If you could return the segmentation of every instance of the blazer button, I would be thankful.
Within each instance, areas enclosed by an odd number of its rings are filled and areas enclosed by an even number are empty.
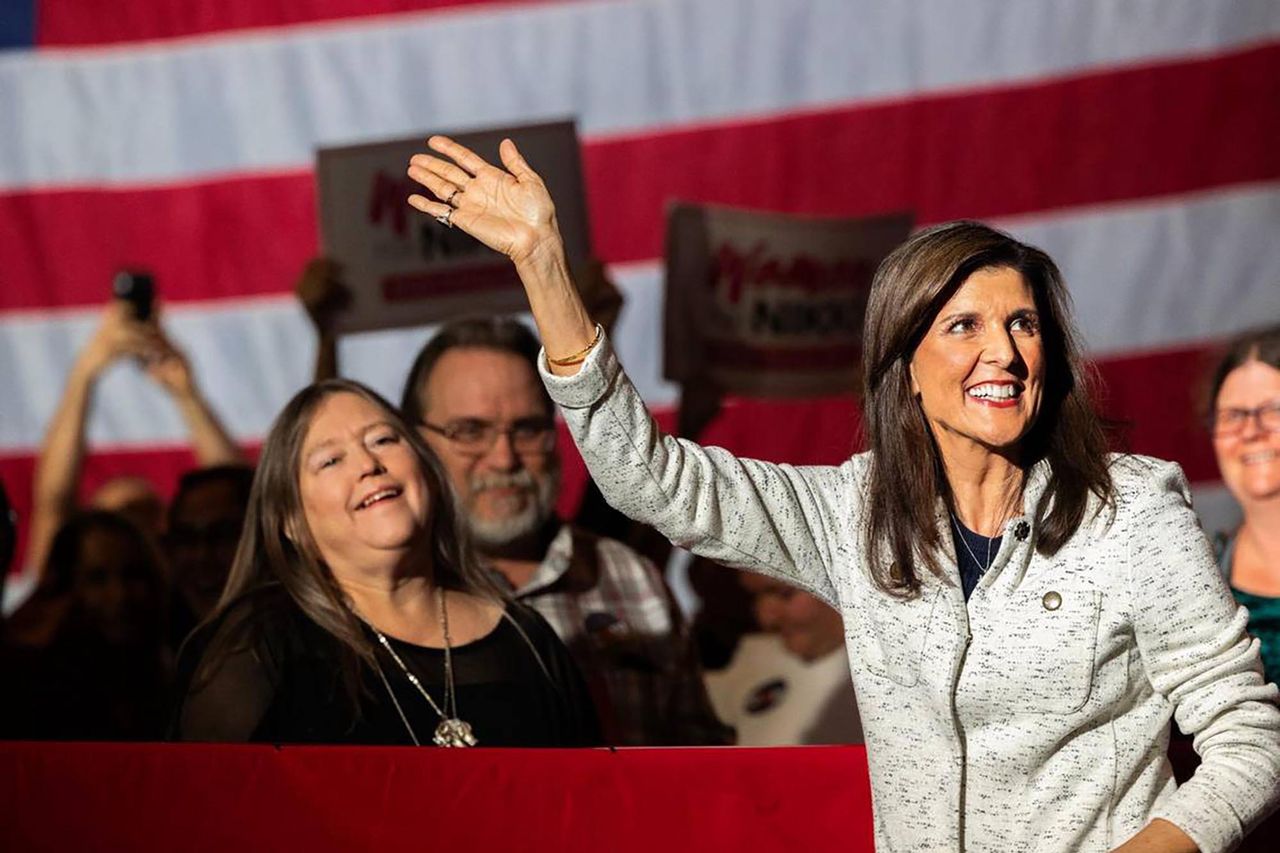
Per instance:
[[[1049,611],[1055,611],[1060,608],[1062,601],[1062,597],[1056,590],[1045,593],[1042,599],[1042,604],[1045,609]]]
[[[1024,521],[1019,521],[1014,529],[1014,535],[1018,541],[1025,541],[1029,535],[1030,531],[1030,527],[1028,523]]]

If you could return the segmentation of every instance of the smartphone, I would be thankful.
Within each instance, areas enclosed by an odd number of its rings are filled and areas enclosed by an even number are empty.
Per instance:
[[[121,299],[129,303],[133,316],[140,321],[148,321],[152,315],[155,291],[153,276],[149,272],[126,270],[122,270],[115,275],[112,285],[112,291],[115,298]]]

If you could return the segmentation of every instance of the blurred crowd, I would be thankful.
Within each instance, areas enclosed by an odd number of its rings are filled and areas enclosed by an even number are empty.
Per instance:
[[[556,517],[561,475],[554,410],[536,370],[539,342],[529,329],[513,319],[485,317],[449,322],[422,348],[404,382],[395,415],[416,432],[446,479],[476,561],[506,601],[537,614],[519,630],[527,634],[548,625],[577,672],[566,677],[570,694],[580,685],[594,719],[578,741],[621,745],[858,743],[862,739],[839,614],[822,601],[786,584],[694,560],[687,571],[702,605],[694,614],[683,613],[665,579],[672,546],[610,509],[590,486],[574,519]],[[75,362],[39,452],[24,554],[14,554],[15,520],[1,489],[0,566],[18,565],[33,583],[31,592],[5,619],[0,647],[0,675],[7,687],[0,709],[0,738],[144,740],[217,736],[185,724],[182,707],[196,689],[182,665],[184,643],[235,609],[237,585],[228,579],[261,543],[245,534],[247,511],[263,502],[251,456],[232,439],[203,395],[189,363],[156,316],[139,318],[126,300],[112,300]],[[1280,326],[1239,338],[1207,378],[1206,437],[1214,443],[1223,480],[1240,505],[1243,520],[1235,530],[1213,531],[1222,571],[1250,615],[1250,631],[1261,639],[1268,681],[1280,679]],[[186,424],[194,463],[167,501],[145,477],[116,477],[79,504],[89,411],[113,403],[94,394],[106,368],[129,358],[170,396]],[[337,264],[317,259],[304,270],[295,291],[315,326],[319,343],[315,379],[323,383],[340,375],[334,321],[348,300]],[[582,286],[592,309],[608,329],[622,304],[620,296],[598,267]],[[678,432],[694,439],[715,413],[715,404],[687,392]],[[267,730],[262,717],[239,733],[240,739],[291,739],[290,729]],[[367,739],[397,742],[398,736],[375,732]],[[396,646],[375,632],[397,663]],[[278,693],[279,669],[267,676]]]
[[[443,464],[477,553],[506,594],[538,611],[554,629],[583,675],[605,742],[622,745],[823,742],[852,742],[860,736],[841,650],[842,634],[836,612],[799,590],[752,589],[726,570],[703,565],[694,576],[716,573],[731,605],[715,626],[697,625],[701,635],[730,634],[726,644],[699,642],[668,588],[661,569],[671,549],[650,532],[638,531],[590,491],[578,520],[555,518],[560,472],[553,409],[534,368],[539,344],[528,328],[512,320],[485,318],[447,324],[424,346],[407,378],[400,409]],[[255,471],[202,394],[185,356],[165,334],[158,317],[138,318],[126,300],[113,300],[78,357],[42,444],[34,482],[25,556],[11,554],[15,537],[10,512],[5,566],[18,556],[34,589],[5,621],[0,666],[13,689],[0,711],[0,737],[17,738],[145,740],[184,735],[174,709],[181,703],[176,678],[184,640],[217,610],[241,540]],[[112,403],[95,397],[95,385],[108,367],[129,358],[171,396],[187,425],[194,462],[167,503],[145,477],[111,478],[78,506],[90,408]],[[295,289],[318,334],[317,382],[338,374],[334,317],[347,300],[338,265],[318,259],[305,269]],[[622,301],[598,268],[585,286],[600,317],[612,321]],[[756,672],[733,652],[739,633],[769,631]],[[811,708],[815,695],[844,710],[836,727]],[[704,680],[703,649],[714,649],[705,663],[724,670],[725,678]]]

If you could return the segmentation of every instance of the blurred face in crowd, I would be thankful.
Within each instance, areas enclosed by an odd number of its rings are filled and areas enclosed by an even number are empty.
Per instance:
[[[159,618],[159,581],[146,554],[142,553],[136,540],[116,530],[102,527],[90,527],[83,536],[72,575],[73,606],[85,625],[109,644],[124,646],[138,644],[150,638]]]
[[[429,518],[431,496],[424,469],[411,445],[379,406],[354,393],[334,393],[319,403],[306,432],[300,456],[299,489],[304,520],[321,558],[335,574],[397,566],[414,549],[423,546]]]
[[[841,647],[844,639],[843,623],[839,613],[814,596],[779,581],[743,571],[739,580],[751,596],[757,620],[765,631],[777,634],[790,652],[806,661],[813,661]]]
[[[531,364],[515,354],[499,350],[469,347],[449,349],[438,359],[419,392],[427,425],[418,428],[443,462],[476,543],[483,548],[500,548],[533,536],[554,513],[559,471],[554,426],[540,380]]]
[[[240,493],[234,484],[226,480],[211,480],[192,487],[177,497],[170,516],[170,527],[165,538],[174,584],[187,605],[197,617],[205,617],[217,602],[231,567],[244,521],[246,508],[241,502]]]
[[[1214,445],[1219,467],[1226,485],[1243,506],[1280,498],[1280,370],[1258,360],[1248,360],[1227,374],[1218,392],[1214,415]]]
[[[910,362],[912,392],[917,395],[931,430],[944,454],[961,445],[976,444],[992,450],[1015,450],[1034,422],[1040,405],[1044,379],[1044,362],[1039,317],[1031,287],[1019,272],[1008,268],[992,268],[975,271],[945,304],[926,331]]]
[[[119,476],[106,481],[94,494],[90,502],[93,507],[117,513],[125,517],[140,530],[152,537],[159,537],[164,527],[164,504],[152,484],[144,478],[133,476]]]

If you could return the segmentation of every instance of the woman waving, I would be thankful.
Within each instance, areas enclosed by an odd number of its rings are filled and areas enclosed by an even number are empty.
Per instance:
[[[709,559],[768,574],[804,588],[840,610],[867,743],[879,850],[1226,850],[1275,805],[1280,777],[1280,720],[1275,687],[1262,682],[1257,648],[1215,567],[1177,465],[1149,458],[1109,455],[1094,411],[1061,277],[1048,255],[976,222],[951,223],[920,232],[886,258],[871,285],[864,344],[866,429],[871,449],[836,467],[794,467],[743,459],[661,434],[573,287],[546,187],[509,140],[502,144],[500,169],[446,138],[433,137],[408,172],[432,193],[409,198],[414,207],[510,256],[522,278],[544,345],[543,375],[598,485],[616,508]],[[1173,716],[1194,739],[1204,763],[1193,779],[1177,788],[1164,755]]]

